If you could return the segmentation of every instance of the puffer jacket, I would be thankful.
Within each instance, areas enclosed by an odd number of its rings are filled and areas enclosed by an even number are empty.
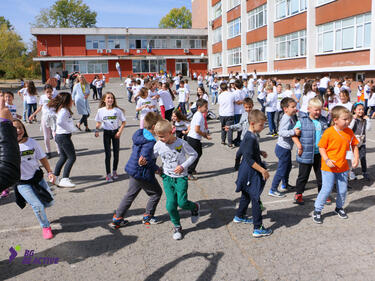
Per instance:
[[[20,178],[20,155],[19,146],[17,140],[17,135],[16,130],[10,122],[0,122],[0,192],[18,182]]]
[[[152,135],[148,130],[144,129],[138,129],[134,134],[132,138],[133,142],[132,152],[130,157],[126,165],[125,170],[130,176],[136,179],[141,180],[152,182],[152,181],[156,180],[155,175],[155,171],[160,168],[156,165],[156,159],[154,155],[153,149],[156,142],[155,138]],[[141,166],[137,163],[141,155],[147,160],[147,165]]]

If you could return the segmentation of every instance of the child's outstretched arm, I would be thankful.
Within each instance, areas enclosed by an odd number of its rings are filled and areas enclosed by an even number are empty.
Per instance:
[[[297,136],[293,136],[292,139],[292,140],[297,147],[298,151],[298,155],[301,156],[303,152],[303,148],[301,143],[298,137]]]
[[[98,130],[100,129],[101,123],[102,122],[96,122],[95,133],[95,137],[99,137],[99,133]]]
[[[184,163],[183,163],[176,167],[175,172],[179,174],[181,173],[189,167],[195,161],[198,156],[197,152],[186,142],[183,142],[183,149],[185,154],[189,156]]]
[[[119,138],[118,139],[120,138],[126,124],[126,121],[123,121],[118,131],[115,136],[115,138]]]
[[[40,161],[43,166],[46,170],[48,174],[48,179],[49,179],[51,183],[55,183],[56,178],[52,171],[49,163],[46,157],[45,157],[41,159],[40,160]]]
[[[32,121],[37,114],[42,110],[43,106],[39,106],[37,110],[29,117],[29,120]]]
[[[358,167],[359,163],[359,150],[357,145],[355,146],[353,146],[354,160],[353,158],[352,166],[354,169]]]

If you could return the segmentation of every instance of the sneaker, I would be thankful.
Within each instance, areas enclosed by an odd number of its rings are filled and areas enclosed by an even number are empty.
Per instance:
[[[197,178],[191,174],[189,175],[188,176],[188,180],[194,181],[198,179]]]
[[[278,134],[277,133],[273,133],[272,136],[273,137],[278,137]]]
[[[159,224],[161,223],[161,220],[157,219],[155,216],[145,215],[144,214],[142,221],[142,223],[146,225]]]
[[[74,183],[73,184],[69,178],[63,178],[59,181],[58,185],[59,187],[63,187],[72,188],[76,186]]]
[[[195,224],[196,223],[199,221],[200,215],[200,205],[199,203],[195,203],[196,207],[197,207],[196,210],[191,211],[191,222]]]
[[[274,191],[270,190],[268,194],[270,196],[276,197],[278,198],[282,198],[287,196],[283,193],[277,192],[279,191]]]
[[[304,204],[304,202],[302,194],[295,194],[294,198],[294,202],[297,204],[302,205]]]
[[[365,173],[364,172],[363,177],[366,181],[370,181],[371,179],[367,173]]]
[[[335,213],[337,213],[340,218],[344,219],[348,219],[348,217],[346,213],[343,208],[335,208]]]
[[[287,190],[287,186],[283,185],[281,185],[279,189],[281,192],[286,192]]]
[[[233,220],[233,222],[237,223],[252,224],[253,222],[254,221],[250,218],[246,217],[241,218],[237,216],[235,216]]]
[[[53,238],[53,236],[52,232],[51,227],[46,227],[42,229],[43,233],[43,238],[45,239],[49,239]]]
[[[260,238],[258,237],[268,236],[272,234],[272,230],[271,229],[267,229],[263,227],[265,226],[262,226],[258,229],[254,229],[253,233],[253,237]]]
[[[314,222],[318,224],[322,224],[323,223],[321,215],[321,212],[314,211],[313,214],[313,216],[312,217]]]
[[[330,196],[326,199],[326,203],[325,204],[327,205],[331,205],[332,204],[332,200]]]
[[[274,133],[270,132],[265,135],[269,136],[272,136],[273,134]]]
[[[350,171],[349,175],[349,179],[352,180],[357,180],[357,178],[354,172],[352,171]]]
[[[7,188],[8,189],[3,190],[0,196],[0,198],[5,198],[9,196],[9,189]]]
[[[113,171],[112,175],[112,179],[115,180],[117,180],[119,178],[117,172],[115,171]]]
[[[105,179],[106,182],[109,183],[113,182],[113,180],[110,174],[108,174]]]
[[[181,240],[183,236],[182,235],[182,230],[181,226],[177,226],[176,228],[176,225],[173,229],[173,239],[176,240]]]
[[[117,229],[124,226],[128,224],[130,222],[127,220],[125,220],[121,217],[119,218],[118,219],[114,213],[112,221],[109,225],[111,228],[116,229]]]

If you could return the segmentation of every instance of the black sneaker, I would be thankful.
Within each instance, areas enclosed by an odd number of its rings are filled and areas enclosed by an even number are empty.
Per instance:
[[[199,203],[195,203],[196,207],[196,209],[192,211],[191,212],[191,222],[195,224],[196,223],[197,223],[200,217],[200,205]]]
[[[318,224],[322,224],[323,220],[322,222],[321,212],[314,211],[313,215],[312,218],[313,216],[313,221]]]
[[[335,208],[335,213],[337,213],[340,218],[344,219],[348,219],[348,217],[346,213],[343,208]]]
[[[177,226],[176,228],[176,225],[173,229],[173,239],[176,240],[181,240],[183,237],[182,233],[182,229],[181,226]]]

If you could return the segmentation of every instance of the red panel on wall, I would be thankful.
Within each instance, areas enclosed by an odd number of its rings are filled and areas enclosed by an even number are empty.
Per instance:
[[[61,56],[60,41],[60,35],[39,35],[41,36],[37,36],[37,42],[38,56],[40,53],[40,51],[47,51],[47,56]]]
[[[175,67],[175,59],[167,59],[166,62],[167,71],[168,73],[172,73],[172,75],[175,75],[176,70]]]
[[[62,35],[62,39],[63,55],[66,56],[85,56],[86,54],[86,45],[85,36],[83,35]]]

